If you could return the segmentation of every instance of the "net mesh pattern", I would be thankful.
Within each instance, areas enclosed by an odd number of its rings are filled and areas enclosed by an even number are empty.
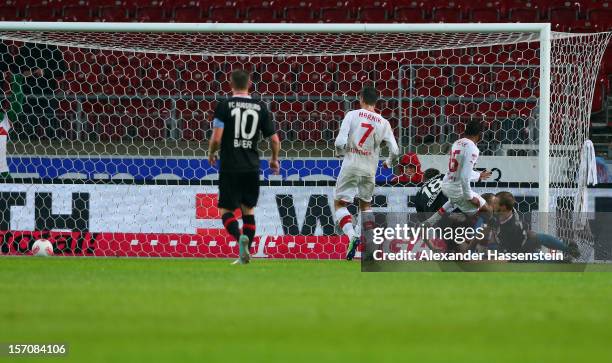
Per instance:
[[[105,255],[229,257],[238,249],[224,231],[215,208],[217,169],[205,160],[215,103],[230,92],[228,74],[232,69],[245,68],[253,72],[253,96],[262,99],[271,109],[282,144],[281,176],[271,175],[264,161],[256,243],[263,257],[342,258],[347,242],[340,235],[333,216],[333,186],[341,164],[334,154],[334,139],[345,112],[358,107],[357,95],[364,83],[373,83],[382,95],[376,109],[390,121],[403,153],[416,152],[422,169],[435,168],[446,173],[450,145],[462,135],[467,121],[477,119],[485,124],[480,166],[494,171],[490,185],[476,189],[480,192],[514,191],[521,211],[537,210],[540,53],[539,36],[535,33],[433,33],[387,34],[263,33],[259,34],[32,32],[0,32],[4,97],[1,103],[11,122],[3,152],[8,158],[7,170],[14,178],[27,177],[50,179],[59,185],[52,190],[39,183],[6,184],[8,201],[24,208],[5,216],[0,229],[12,232],[11,242],[4,242],[3,252],[27,248],[28,237],[15,244],[15,236],[67,234],[63,252]],[[550,220],[553,232],[566,240],[581,239],[587,255],[592,247],[587,228],[576,228],[576,213],[584,204],[585,182],[577,176],[582,147],[589,134],[589,119],[596,77],[610,34],[578,35],[553,32],[551,53],[550,188],[551,209],[566,216]],[[379,169],[374,207],[379,211],[412,212],[417,185],[404,165],[392,171]],[[170,181],[187,182],[198,185],[156,185]],[[270,156],[267,142],[262,142],[263,158]]]

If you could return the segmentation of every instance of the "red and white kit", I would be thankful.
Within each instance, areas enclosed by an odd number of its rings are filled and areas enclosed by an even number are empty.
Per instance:
[[[335,146],[344,153],[344,157],[336,185],[335,194],[335,199],[353,203],[355,196],[366,202],[371,202],[375,184],[375,176],[378,166],[381,145],[384,141],[389,149],[388,166],[398,157],[399,149],[389,122],[379,114],[363,109],[348,112],[342,122],[340,130],[335,142]]]
[[[463,138],[454,142],[452,146],[449,162],[449,169],[442,182],[442,191],[447,197],[452,205],[467,214],[473,214],[486,204],[485,200],[471,189],[470,180],[478,180],[480,174],[473,169],[477,162],[479,155],[479,149],[471,139]],[[478,198],[480,205],[476,206],[469,201],[474,197]]]

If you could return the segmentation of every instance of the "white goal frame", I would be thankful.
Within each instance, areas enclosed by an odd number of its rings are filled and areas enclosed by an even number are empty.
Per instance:
[[[150,33],[363,33],[501,33],[506,32],[539,33],[540,51],[539,107],[538,168],[538,182],[539,212],[549,212],[550,164],[549,154],[550,136],[551,72],[551,23],[471,23],[449,24],[440,23],[432,24],[349,24],[297,23],[116,23],[94,22],[14,22],[0,22],[0,31],[66,32],[127,32]]]

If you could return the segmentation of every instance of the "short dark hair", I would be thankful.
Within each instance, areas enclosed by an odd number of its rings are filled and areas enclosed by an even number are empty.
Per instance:
[[[495,194],[491,193],[485,193],[480,196],[488,203],[491,203],[492,198],[496,197],[495,196]]]
[[[368,105],[374,106],[378,100],[379,96],[378,91],[371,85],[365,85],[362,89],[360,93],[360,96],[363,102]]]
[[[250,79],[250,73],[247,71],[243,69],[236,69],[238,70],[233,70],[230,77],[231,83],[232,88],[234,89],[243,90],[248,88],[248,84]]]
[[[434,168],[430,168],[424,171],[424,180],[426,181],[431,179],[440,174],[439,170],[438,170]]]
[[[503,191],[497,193],[496,196],[498,199],[498,205],[506,207],[506,209],[511,210],[515,207],[516,202],[514,197],[511,192]]]
[[[476,120],[471,120],[466,124],[465,133],[464,131],[465,136],[480,136],[482,132],[482,125],[480,121]]]

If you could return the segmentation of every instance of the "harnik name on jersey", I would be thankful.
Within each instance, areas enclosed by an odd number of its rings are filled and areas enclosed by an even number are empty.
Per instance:
[[[378,124],[382,124],[382,120],[376,115],[369,112],[366,112],[360,111],[358,115],[361,118],[378,123]],[[352,153],[361,155],[368,156],[372,155],[372,151],[359,148],[351,147],[347,147],[346,151],[349,153]],[[366,124],[362,124],[363,127],[368,127],[370,132],[373,128],[373,127]]]
[[[246,102],[236,101],[229,101],[228,104],[229,108],[232,109],[232,115],[235,109],[246,110],[245,114],[248,115],[249,110],[253,110],[259,112],[261,111],[261,106],[257,103]],[[253,140],[239,139],[240,132],[239,128],[236,128],[235,132],[237,136],[234,140],[234,148],[242,148],[253,149]],[[244,121],[241,127],[245,128],[246,126]],[[252,127],[253,130],[257,128]]]

